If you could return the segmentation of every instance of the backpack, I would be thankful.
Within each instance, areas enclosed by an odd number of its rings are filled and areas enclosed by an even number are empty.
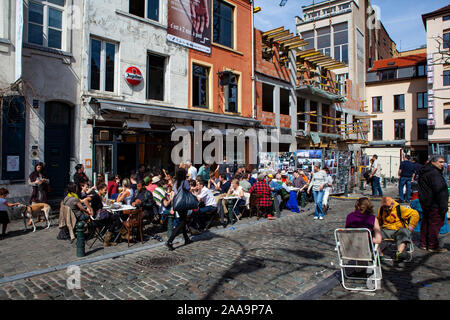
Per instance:
[[[409,225],[409,218],[407,222],[405,219],[403,219],[401,212],[401,207],[399,204],[396,208],[397,215],[400,220],[402,224],[405,228]],[[383,224],[383,216],[381,212],[382,208],[380,206],[379,211],[379,215],[381,219],[380,228]]]
[[[67,227],[66,226],[62,228],[61,227],[59,234],[57,235],[57,239],[60,240],[68,240],[70,239],[70,235]]]

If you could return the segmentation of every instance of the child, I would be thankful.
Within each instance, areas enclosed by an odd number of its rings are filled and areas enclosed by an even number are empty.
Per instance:
[[[6,188],[0,188],[0,223],[3,225],[1,238],[2,237],[3,238],[6,234],[7,224],[11,222],[10,221],[7,211],[8,207],[14,207],[20,205],[20,203],[16,203],[12,204],[6,201],[6,197],[8,196],[9,192]]]

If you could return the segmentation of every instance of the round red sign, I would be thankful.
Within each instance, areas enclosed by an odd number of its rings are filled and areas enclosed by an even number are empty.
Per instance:
[[[139,69],[135,67],[129,67],[125,72],[125,78],[127,82],[131,85],[135,86],[141,83],[143,79],[143,77]]]

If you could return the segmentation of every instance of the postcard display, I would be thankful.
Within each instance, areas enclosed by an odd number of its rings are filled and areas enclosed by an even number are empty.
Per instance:
[[[345,185],[347,184],[351,185],[351,181],[349,181],[352,162],[352,152],[332,151],[327,150],[324,156],[323,163],[324,166],[330,168],[330,173],[333,179],[333,184],[331,194],[341,194],[345,192]]]
[[[269,172],[270,171],[275,172],[279,170],[284,170],[288,172],[292,172],[295,171],[295,152],[278,152],[280,153],[272,152],[260,152],[259,155],[260,156],[259,163],[259,171],[265,171]]]

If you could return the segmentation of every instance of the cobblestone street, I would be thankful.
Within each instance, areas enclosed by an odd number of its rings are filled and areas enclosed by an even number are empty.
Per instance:
[[[330,211],[323,221],[313,220],[312,204],[308,205],[305,212],[295,213],[284,211],[281,219],[270,221],[245,218],[231,228],[213,228],[209,232],[194,237],[194,243],[187,246],[177,243],[175,252],[169,252],[163,243],[150,240],[142,244],[136,244],[129,248],[137,252],[103,260],[102,255],[128,250],[125,242],[113,248],[92,247],[94,252],[83,258],[76,258],[75,243],[56,240],[57,228],[39,230],[35,233],[20,234],[11,229],[14,236],[2,240],[0,272],[6,277],[47,267],[79,262],[99,256],[100,261],[81,264],[81,289],[67,290],[66,282],[68,275],[64,269],[0,284],[0,299],[184,299],[188,300],[205,299],[270,299],[290,300],[306,294],[318,284],[336,273],[337,256],[335,251],[334,230],[343,226],[346,214],[353,208],[354,201],[332,199]],[[384,263],[382,289],[373,294],[350,293],[344,290],[337,281],[320,299],[450,299],[450,273],[446,267],[449,261],[449,254],[434,255],[416,248],[413,262],[393,267],[391,262]],[[442,240],[448,249],[450,239],[446,237]],[[374,201],[376,207],[380,201]]]

